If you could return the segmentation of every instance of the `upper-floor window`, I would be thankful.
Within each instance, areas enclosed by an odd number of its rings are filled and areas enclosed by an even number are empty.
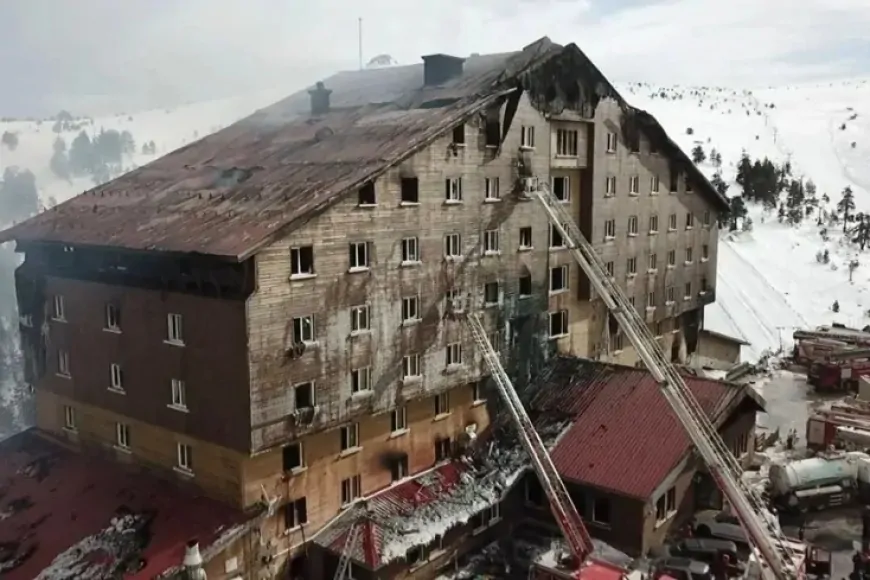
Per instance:
[[[344,506],[352,503],[361,496],[361,475],[355,475],[341,481],[341,504]]]
[[[706,226],[710,226],[711,224],[711,215],[710,211],[705,211],[703,215],[703,225]]]
[[[568,289],[568,265],[555,266],[557,267],[550,268],[550,292],[553,293],[560,292]]]
[[[121,366],[118,364],[112,363],[110,366],[110,382],[109,389],[117,391],[122,391],[122,393],[124,389],[123,382],[123,372]]]
[[[452,143],[458,145],[465,145],[465,135],[466,137],[465,124],[461,123],[455,127],[452,132]]]
[[[703,244],[702,247],[701,260],[705,261],[709,259],[709,245],[707,244]]]
[[[458,202],[462,201],[462,182],[461,177],[456,177],[454,178],[447,178],[445,181],[445,200],[449,202]]]
[[[105,306],[105,327],[107,330],[120,331],[121,327],[121,315],[120,306],[110,303]]]
[[[490,230],[486,230],[484,234],[484,252],[487,254],[492,254],[500,252],[500,238],[498,229],[492,229]]]
[[[407,410],[405,406],[401,406],[392,410],[390,416],[391,432],[399,432],[407,429]]]
[[[311,343],[315,342],[316,338],[313,316],[309,315],[307,316],[293,317],[293,336],[294,344]]]
[[[487,177],[484,184],[485,186],[485,200],[496,200],[500,199],[499,177]]]
[[[61,295],[54,295],[53,300],[53,310],[52,315],[55,320],[62,321],[66,321],[65,314],[65,306],[64,297]]]
[[[611,153],[615,153],[617,149],[617,134],[614,132],[608,132],[606,136],[606,152]]]
[[[629,178],[629,194],[635,196],[639,194],[639,176],[633,176]]]
[[[313,246],[295,247],[290,249],[291,257],[291,276],[309,276],[314,274],[314,267]]]
[[[667,254],[667,265],[672,267],[675,266],[676,262],[676,251],[674,250],[669,250]]]
[[[75,408],[68,406],[64,406],[64,428],[69,431],[76,431],[77,427],[76,420]]]
[[[534,148],[535,146],[535,126],[521,126],[521,147]]]
[[[415,204],[419,203],[419,179],[416,177],[402,177],[400,184],[400,202],[403,204]]]
[[[448,258],[458,258],[462,256],[461,237],[460,233],[451,233],[444,236],[444,255]]]
[[[403,362],[402,375],[404,380],[416,378],[422,376],[420,361],[420,354],[411,354],[403,356]]]
[[[303,446],[302,441],[291,443],[283,447],[282,452],[282,469],[286,472],[301,469],[304,465],[304,459]]]
[[[402,300],[402,322],[410,322],[420,320],[420,315],[419,296],[415,295],[414,296],[404,297]]]
[[[613,239],[615,236],[615,219],[611,219],[604,222],[604,234],[605,240],[609,239]]]
[[[657,269],[657,255],[654,251],[648,254],[648,270],[654,273]]]
[[[686,217],[686,229],[689,230],[693,229],[694,225],[694,218],[693,214],[687,212]]]
[[[183,471],[189,472],[193,472],[192,450],[191,445],[179,442],[177,445],[177,468]]]
[[[368,269],[370,267],[369,244],[368,242],[353,242],[349,244],[349,268],[352,270]]]
[[[653,234],[657,233],[659,228],[658,219],[658,215],[651,215],[649,219],[649,234]]]
[[[553,177],[553,186],[552,188],[554,196],[559,200],[565,202],[570,201],[570,179],[566,176],[560,176],[556,177]]]
[[[492,306],[500,304],[502,296],[500,283],[496,281],[484,283],[484,306]]]
[[[171,313],[167,315],[167,341],[174,344],[183,344],[184,340],[182,319],[182,315],[175,313]]]
[[[685,191],[688,195],[689,194],[693,193],[693,184],[691,179],[687,176],[684,177],[685,185]]]
[[[532,249],[533,245],[532,228],[527,226],[528,227],[521,227],[519,231],[519,249],[523,250]]]
[[[562,310],[549,313],[549,338],[558,338],[566,336],[569,334],[568,320],[568,310]]]
[[[670,180],[669,189],[670,193],[678,193],[678,175],[675,171],[671,171],[670,176]]]
[[[685,253],[685,262],[690,264],[693,260],[693,249],[691,246],[686,248]]]
[[[626,271],[627,275],[631,276],[635,276],[637,273],[637,257],[631,257],[626,260]]]
[[[446,350],[446,366],[458,365],[462,365],[462,344],[459,342],[448,344]]]
[[[185,381],[174,378],[171,381],[171,407],[182,410],[187,409],[187,400],[186,385]]]
[[[419,239],[416,237],[410,237],[402,239],[402,262],[407,264],[420,262]]]
[[[565,241],[561,233],[557,227],[551,224],[549,229],[550,231],[550,242],[549,247],[552,249],[565,248]]]
[[[677,214],[673,213],[669,215],[669,222],[668,227],[669,231],[676,231],[677,227]]]
[[[376,191],[374,182],[368,182],[358,190],[358,205],[363,206],[369,206],[376,205]]]
[[[57,350],[57,374],[58,374],[64,377],[71,377],[70,368],[70,362],[69,355],[68,351],[64,350]]]
[[[434,407],[434,413],[436,416],[448,414],[450,410],[449,392],[443,392],[438,394],[433,397]]]
[[[658,176],[652,176],[650,179],[650,194],[655,195],[660,192],[660,181]]]
[[[118,448],[125,449],[130,449],[130,429],[128,424],[118,422],[116,425],[116,444]]]
[[[359,305],[350,308],[351,332],[355,333],[364,332],[370,330],[370,307],[367,305]]]
[[[316,403],[315,383],[312,380],[294,385],[294,409],[299,410],[313,408]]]
[[[561,156],[574,157],[578,156],[578,130],[558,129],[556,133],[556,155]]]
[[[628,236],[636,236],[638,233],[638,216],[630,216],[628,220]]]
[[[303,497],[288,502],[284,508],[284,514],[285,530],[292,530],[300,527],[308,523],[307,514],[307,499]]]
[[[605,196],[614,196],[616,193],[616,176],[607,176],[605,182]]]
[[[372,387],[371,383],[372,375],[371,367],[368,366],[352,370],[350,375],[351,391],[352,394],[366,392],[370,391]]]

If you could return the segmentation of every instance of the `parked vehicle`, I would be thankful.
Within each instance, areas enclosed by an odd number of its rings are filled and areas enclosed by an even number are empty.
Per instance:
[[[671,577],[677,580],[712,580],[712,576],[710,566],[706,563],[688,558],[678,557],[666,557],[656,561],[654,565],[657,572],[666,574]]]
[[[737,517],[727,512],[714,510],[707,510],[696,513],[692,521],[692,529],[697,536],[723,539],[732,541],[742,545],[748,544],[748,539]]]
[[[781,512],[804,512],[829,508],[849,503],[858,497],[859,472],[865,477],[869,473],[867,468],[860,469],[862,465],[870,465],[870,456],[863,453],[852,452],[816,457],[771,466],[769,474],[771,499]]]
[[[860,378],[866,376],[870,377],[870,361],[863,359],[850,359],[846,360],[823,361],[811,363],[807,373],[807,382],[818,392],[857,392]]]
[[[670,555],[680,557],[688,558],[704,562],[711,564],[722,561],[722,556],[727,555],[731,562],[736,562],[741,559],[739,553],[737,544],[733,541],[714,538],[687,538],[674,544],[670,550]]]

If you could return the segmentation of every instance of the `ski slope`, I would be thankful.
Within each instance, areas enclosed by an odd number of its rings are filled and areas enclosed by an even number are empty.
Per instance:
[[[744,150],[753,158],[769,157],[778,164],[790,160],[794,174],[816,182],[819,197],[827,192],[832,210],[846,185],[852,187],[858,211],[870,211],[870,83],[862,79],[844,82],[749,91],[709,87],[658,87],[636,83],[621,88],[631,103],[654,114],[683,149],[689,150],[699,143],[708,154],[713,147],[723,155],[722,175],[731,185],[728,195],[740,195],[740,188],[733,181],[740,156]],[[835,322],[861,327],[869,323],[870,300],[865,289],[870,281],[870,258],[863,259],[857,247],[845,241],[835,227],[829,228],[829,241],[823,240],[814,217],[795,227],[779,223],[775,214],[750,205],[749,213],[754,225],[751,232],[723,232],[719,247],[716,302],[707,308],[705,323],[709,329],[742,338],[751,343],[742,353],[747,360],[755,360],[765,352],[790,347],[793,329]],[[815,256],[827,248],[831,262],[821,265]],[[855,258],[861,264],[849,279],[849,262]],[[708,162],[701,167],[709,177],[717,170]],[[839,302],[839,313],[832,312],[833,301]]]

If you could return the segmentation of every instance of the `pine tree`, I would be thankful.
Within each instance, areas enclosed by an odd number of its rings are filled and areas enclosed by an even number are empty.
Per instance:
[[[729,199],[730,208],[728,214],[729,222],[729,231],[734,231],[738,229],[738,222],[740,219],[744,219],[744,224],[747,219],[746,217],[748,212],[743,199],[742,196],[736,196]]]
[[[700,144],[695,146],[692,150],[691,155],[692,153],[692,159],[695,164],[700,164],[706,161],[706,155],[704,151],[702,146]]]
[[[748,155],[748,154],[744,151],[738,164],[736,179],[736,183],[742,187],[746,188],[746,183],[749,181],[752,168],[752,164]]]
[[[729,185],[724,181],[720,172],[716,172],[711,179],[711,183],[717,191],[719,193],[724,196],[727,194],[727,190],[729,189]]]
[[[855,204],[853,194],[851,187],[847,186],[843,191],[841,200],[837,203],[837,209],[843,216],[843,232],[846,233],[848,224],[851,216],[855,208]]]

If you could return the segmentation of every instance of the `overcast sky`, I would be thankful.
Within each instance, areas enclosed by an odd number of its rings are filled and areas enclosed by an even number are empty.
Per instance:
[[[245,93],[266,88],[303,86],[338,69],[356,68],[358,60],[358,18],[362,16],[364,59],[387,52],[402,64],[418,62],[421,55],[439,51],[460,55],[516,49],[546,34],[559,43],[577,42],[611,79],[673,83],[753,86],[870,75],[870,0],[412,0],[320,0],[301,2],[290,0],[15,0],[0,2],[0,70],[3,80],[0,96],[0,115],[45,114],[59,109],[138,108]]]

